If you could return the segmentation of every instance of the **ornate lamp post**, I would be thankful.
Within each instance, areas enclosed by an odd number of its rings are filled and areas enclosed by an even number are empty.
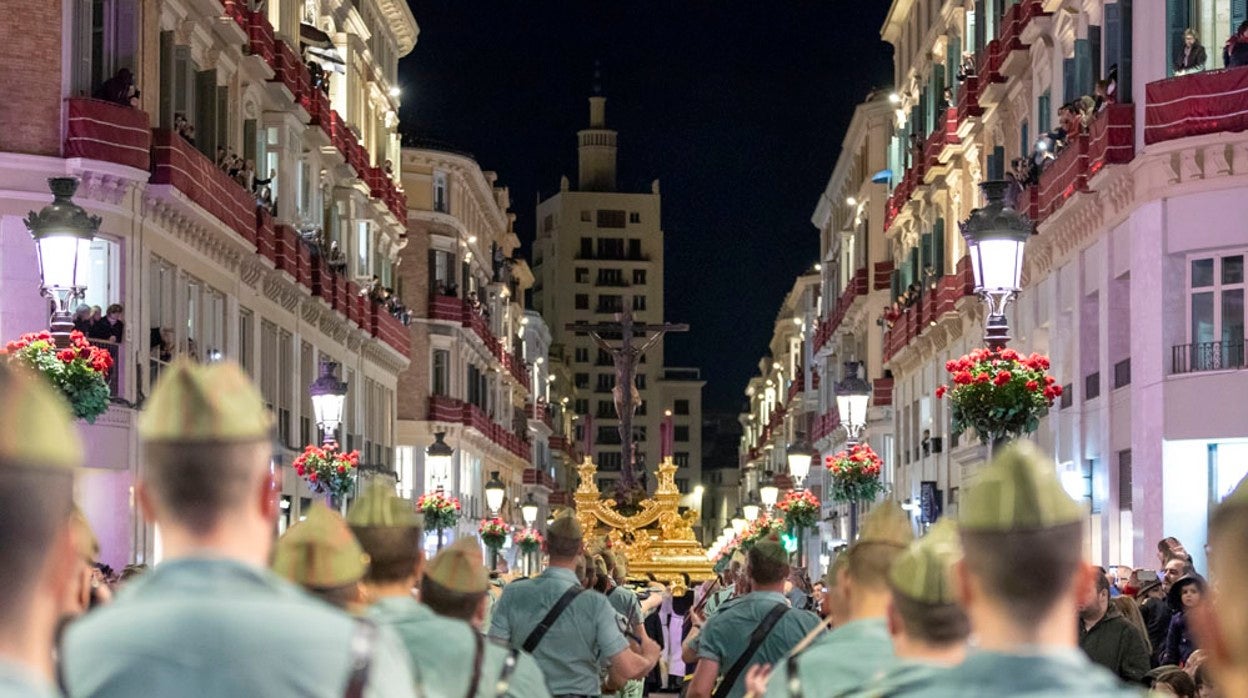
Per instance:
[[[522,518],[527,526],[532,527],[537,519],[539,511],[539,505],[534,499],[533,495],[530,491],[521,507]]]
[[[778,500],[779,490],[774,481],[773,473],[767,470],[764,474],[764,480],[760,486],[759,490],[763,504],[766,508],[769,516]]]
[[[751,523],[757,520],[760,514],[760,505],[755,492],[751,491],[749,498],[742,507],[743,513],[746,520]]]
[[[872,385],[859,376],[861,362],[845,362],[843,379],[836,387],[836,401],[841,422],[846,431],[848,444],[852,445],[859,442],[866,427],[868,406],[872,393]]]
[[[1003,349],[1010,339],[1008,321],[1005,314],[1009,302],[1020,292],[1025,244],[1032,234],[1032,222],[1005,202],[1005,195],[1010,185],[1005,181],[988,181],[981,184],[981,191],[985,201],[983,206],[972,211],[968,219],[961,224],[962,233],[967,243],[974,275],[975,291],[986,304],[985,341],[988,347],[995,350]]]
[[[69,347],[69,334],[73,329],[73,302],[81,298],[86,289],[79,277],[86,266],[85,260],[91,241],[99,230],[101,218],[90,214],[71,200],[79,181],[72,177],[55,177],[47,180],[54,199],[39,212],[30,212],[24,222],[36,242],[41,283],[41,294],[55,303],[55,309],[51,317],[49,328],[58,347]]]
[[[444,440],[446,432],[435,432],[435,442],[426,448],[426,470],[431,473],[438,483],[438,489],[442,489],[444,479],[448,477],[450,472],[453,450]]]
[[[805,437],[799,434],[796,441],[788,446],[786,457],[790,473],[795,480],[795,484],[801,489],[808,474],[813,460],[818,455],[805,439]]]
[[[322,444],[327,445],[335,441],[335,434],[342,421],[348,386],[345,382],[339,380],[336,374],[339,364],[332,361],[322,361],[320,365],[320,375],[309,387],[309,392],[313,406],[315,420],[322,432]]]
[[[740,506],[738,507],[731,520],[731,526],[735,534],[738,535],[745,532],[749,525],[749,521],[745,517]]]
[[[491,471],[489,480],[484,487],[487,506],[494,516],[498,516],[506,494],[506,485],[500,480],[500,471]]]

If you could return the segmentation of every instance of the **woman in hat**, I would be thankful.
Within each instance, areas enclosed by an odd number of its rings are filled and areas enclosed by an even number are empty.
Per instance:
[[[1180,578],[1172,585],[1167,597],[1170,607],[1174,610],[1161,658],[1161,663],[1182,665],[1197,647],[1195,639],[1192,634],[1187,619],[1187,612],[1201,604],[1205,593],[1205,583],[1203,579],[1193,576]]]

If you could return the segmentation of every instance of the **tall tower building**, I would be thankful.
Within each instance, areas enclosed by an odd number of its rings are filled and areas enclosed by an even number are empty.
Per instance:
[[[582,446],[588,443],[599,469],[599,489],[613,487],[623,462],[612,394],[615,378],[612,358],[588,334],[567,330],[567,324],[611,322],[627,305],[638,324],[664,322],[664,235],[661,224],[661,198],[657,179],[647,192],[624,192],[617,189],[617,132],[606,127],[606,98],[597,94],[589,98],[589,127],[578,132],[578,187],[572,190],[568,177],[562,178],[560,191],[537,205],[532,306],[546,318],[552,331],[551,361],[563,360],[572,384],[554,384],[553,396],[568,398],[567,407],[579,415],[576,433]],[[643,402],[633,423],[638,455],[644,461],[648,486],[653,486],[655,469],[660,457],[659,425],[666,411],[672,412],[678,485],[687,496],[684,504],[701,510],[701,391],[704,384],[697,369],[672,368],[665,365],[664,341],[660,340],[648,350],[636,372],[636,383]],[[563,483],[574,489],[575,481]]]

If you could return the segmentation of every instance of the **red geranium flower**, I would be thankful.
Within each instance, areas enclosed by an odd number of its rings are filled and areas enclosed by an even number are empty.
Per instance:
[[[947,388],[944,384],[937,387],[935,394],[936,399],[942,399],[947,392]]]
[[[1038,382],[1034,380],[1029,380],[1025,386],[1027,390],[1033,392],[1039,389],[1040,386]]]
[[[1012,378],[1012,373],[1006,370],[1002,370],[997,373],[994,381],[997,386],[1003,386],[1009,383]]]

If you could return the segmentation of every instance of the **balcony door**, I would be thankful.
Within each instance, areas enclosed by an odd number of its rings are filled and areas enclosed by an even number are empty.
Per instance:
[[[1189,300],[1189,359],[1191,370],[1202,371],[1244,367],[1245,308],[1244,254],[1190,259],[1188,274]]]

